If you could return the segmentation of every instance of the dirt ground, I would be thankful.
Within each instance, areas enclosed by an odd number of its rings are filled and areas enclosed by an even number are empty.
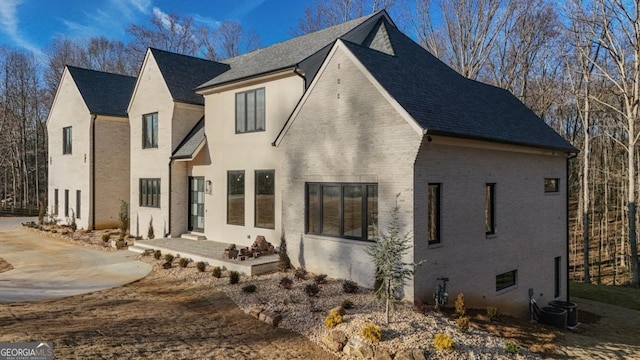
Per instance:
[[[123,287],[61,299],[27,303],[0,304],[0,342],[54,341],[54,357],[61,359],[87,358],[172,359],[334,359],[332,355],[300,335],[280,328],[274,328],[251,317],[243,312],[223,293],[198,284],[186,283],[163,277],[155,270],[146,278]]]

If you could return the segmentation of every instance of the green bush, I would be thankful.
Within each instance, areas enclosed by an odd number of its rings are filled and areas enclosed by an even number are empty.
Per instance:
[[[456,321],[456,325],[458,330],[462,333],[466,333],[469,331],[470,327],[470,318],[467,316],[460,316]]]
[[[174,258],[174,255],[170,254],[165,254],[164,258],[166,262],[170,262],[169,263],[173,262]]]
[[[254,293],[257,289],[256,285],[252,284],[245,286],[242,289],[243,292],[248,293]]]
[[[293,280],[290,278],[286,276],[282,278],[281,277],[279,284],[282,287],[289,290],[290,289],[291,289],[293,284]]]
[[[382,332],[380,328],[380,327],[373,323],[367,323],[363,329],[362,328],[361,334],[363,338],[373,343],[379,343],[382,338]]]
[[[325,325],[329,328],[333,328],[337,325],[343,322],[343,317],[339,312],[334,309],[332,309],[327,316],[324,321]]]
[[[499,310],[497,307],[489,306],[486,309],[486,314],[489,319],[489,320],[494,321],[499,319],[500,313],[499,315]]]
[[[196,263],[196,267],[199,272],[204,272],[206,269],[206,264],[203,262],[201,261]]]
[[[229,274],[229,283],[232,284],[236,284],[239,282],[240,278],[240,273],[236,271],[230,271]]]
[[[110,239],[110,234],[107,232],[102,235],[102,241],[104,242],[108,242]]]
[[[160,259],[162,255],[160,250],[155,250],[153,254],[154,259],[158,260]]]
[[[185,268],[188,266],[189,260],[190,259],[184,258],[180,258],[178,263],[180,267]]]
[[[358,286],[356,282],[349,280],[344,280],[342,284],[343,290],[346,293],[357,293],[358,291]]]
[[[441,333],[436,333],[434,337],[434,344],[437,350],[451,350],[455,347],[455,343],[450,335]]]
[[[321,274],[314,276],[314,282],[317,284],[324,284],[327,282],[326,277],[327,279],[327,275],[325,274]]]
[[[507,340],[504,344],[504,350],[507,354],[516,355],[520,353],[520,347],[515,343],[511,341]]]
[[[310,297],[312,297],[317,296],[320,291],[320,289],[318,285],[314,283],[310,284],[307,284],[304,288],[304,292]]]
[[[349,309],[353,308],[354,305],[352,301],[348,299],[344,299],[341,304],[341,307],[345,309]]]
[[[219,267],[217,266],[212,269],[212,276],[216,278],[220,278],[222,274],[222,269]]]

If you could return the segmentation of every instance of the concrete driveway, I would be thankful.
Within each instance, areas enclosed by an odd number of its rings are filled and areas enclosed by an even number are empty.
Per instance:
[[[19,225],[24,222],[38,219],[32,218],[14,218],[0,217],[0,257],[12,265],[13,269],[0,274],[0,302],[14,302],[31,301],[75,295],[116,287],[141,279],[151,272],[151,265],[130,258],[133,254],[127,251],[106,252],[75,246],[56,239],[26,230]]]

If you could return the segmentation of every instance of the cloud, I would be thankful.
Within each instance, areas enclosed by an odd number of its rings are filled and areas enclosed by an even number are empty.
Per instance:
[[[242,5],[238,6],[236,10],[232,13],[232,17],[236,19],[240,19],[242,18],[249,13],[253,11],[258,7],[263,4],[267,0],[251,0],[244,2]]]
[[[152,1],[150,0],[127,0],[130,1],[137,9],[137,10],[145,14],[148,14],[148,10],[152,3]]]
[[[34,53],[38,58],[42,58],[44,55],[42,51],[22,35],[19,29],[19,21],[17,8],[21,4],[23,0],[2,0],[0,3],[0,24],[2,28],[0,31],[4,32],[16,45]]]
[[[125,35],[125,30],[130,23],[140,21],[140,15],[147,15],[150,13],[149,8],[154,0],[110,0],[105,2],[99,7],[94,7],[88,10],[82,12],[84,16],[80,19],[61,19],[66,28],[65,33],[77,34],[77,38],[82,38],[98,36],[106,36],[112,38],[117,38]]]
[[[208,26],[212,28],[217,28],[221,25],[221,21],[208,17],[203,16],[198,14],[193,14],[191,15],[190,15],[194,20],[197,23],[202,24]]]

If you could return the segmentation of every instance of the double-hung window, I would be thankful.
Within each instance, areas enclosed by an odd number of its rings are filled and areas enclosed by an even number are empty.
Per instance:
[[[306,188],[306,232],[312,234],[326,235],[351,239],[373,241],[375,236],[375,227],[377,223],[377,184],[345,183],[307,183]]]
[[[158,148],[158,113],[149,114],[143,115],[142,130],[142,149],[153,148]]]
[[[72,154],[72,127],[70,126],[68,127],[64,127],[63,130],[63,154]]]
[[[160,179],[140,179],[140,196],[139,203],[141,207],[160,207],[160,197],[161,193],[160,189],[161,181]]]
[[[436,244],[441,242],[441,229],[440,225],[441,209],[441,184],[437,183],[432,183],[428,185],[428,200],[427,204],[428,208],[428,244]]]
[[[261,131],[265,130],[265,88],[260,88],[258,89],[237,93],[236,94],[236,134]]]

